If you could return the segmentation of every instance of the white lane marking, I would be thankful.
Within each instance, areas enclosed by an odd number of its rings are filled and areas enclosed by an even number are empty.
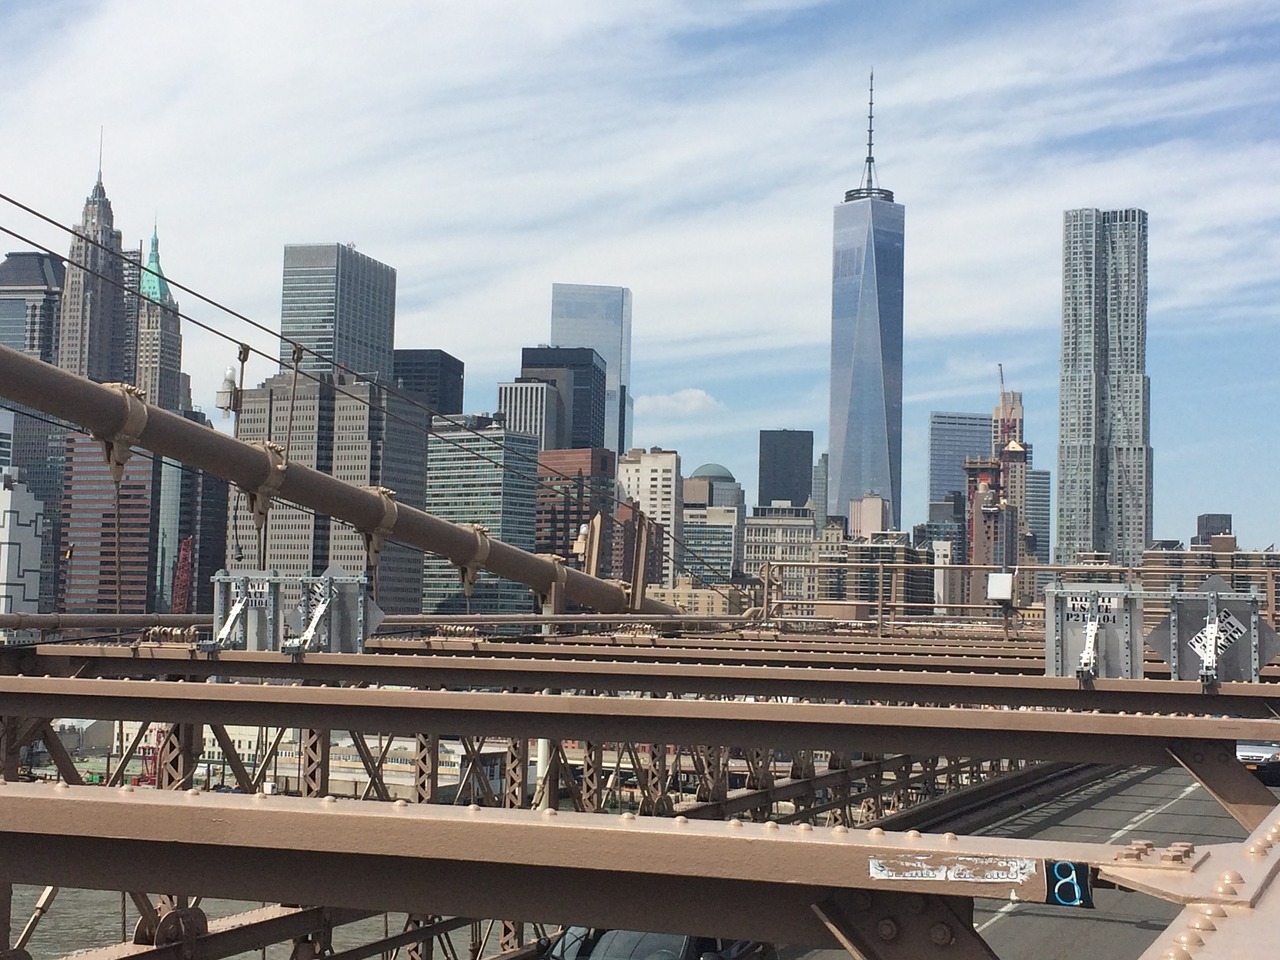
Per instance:
[[[1160,814],[1188,796],[1201,786],[1197,783],[1192,783],[1185,788],[1174,798],[1157,808],[1145,812],[1133,818],[1129,823],[1112,833],[1107,839],[1106,843],[1112,843],[1141,826],[1154,817]]]
[[[992,916],[975,928],[975,932],[980,934],[987,928],[1005,916],[1014,909],[1019,901],[1010,901],[997,910]]]
[[[1123,827],[1112,833],[1105,842],[1111,843],[1140,827],[1155,816],[1165,811],[1188,796],[1201,786],[1197,783],[1192,783],[1185,788],[1175,797],[1159,807],[1143,813],[1133,818]],[[980,933],[1010,913],[1019,901],[1011,901],[1000,908],[990,917],[975,928],[975,932]]]

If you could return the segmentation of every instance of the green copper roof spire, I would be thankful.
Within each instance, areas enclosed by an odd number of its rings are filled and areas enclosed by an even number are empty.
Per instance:
[[[158,249],[158,233],[153,229],[150,251],[146,267],[142,272],[140,282],[140,291],[143,296],[151,300],[170,305],[174,303],[160,264]]]

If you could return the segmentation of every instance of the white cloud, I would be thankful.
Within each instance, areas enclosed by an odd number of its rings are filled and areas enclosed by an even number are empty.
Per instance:
[[[658,420],[695,420],[724,412],[724,404],[701,388],[686,388],[669,394],[661,395],[640,395],[635,398],[635,412],[637,420],[653,419]]]

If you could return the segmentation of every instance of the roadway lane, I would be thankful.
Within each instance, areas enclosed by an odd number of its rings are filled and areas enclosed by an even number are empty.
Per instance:
[[[1247,833],[1181,769],[1134,768],[1084,786],[974,832],[983,835],[1051,840],[1056,839],[1122,844],[1135,840],[1151,840],[1158,847],[1182,840],[1199,844],[1242,840]],[[1140,894],[1111,890],[1096,890],[1093,911],[1071,910],[1034,904],[980,900],[976,903],[975,926],[1002,960],[1080,960],[1084,958],[1137,958],[1178,913],[1178,907]],[[838,951],[811,951],[803,954],[804,960],[848,960],[847,955]]]

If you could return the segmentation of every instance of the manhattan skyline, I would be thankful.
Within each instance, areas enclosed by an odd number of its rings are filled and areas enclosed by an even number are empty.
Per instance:
[[[231,36],[236,16],[149,17],[109,2],[83,16],[48,17],[36,4],[5,5],[0,26],[25,41],[1,67],[0,105],[13,130],[34,129],[43,109],[30,90],[67,105],[38,149],[19,137],[0,149],[4,191],[69,224],[77,221],[105,124],[103,178],[124,234],[144,237],[158,214],[167,274],[271,326],[279,325],[279,251],[286,242],[346,239],[399,271],[398,347],[441,347],[467,362],[467,410],[489,410],[524,346],[544,339],[550,283],[618,284],[634,290],[635,445],[677,448],[687,464],[718,462],[751,479],[759,429],[814,429],[815,452],[825,449],[831,204],[860,166],[866,71],[877,66],[878,159],[913,210],[904,303],[903,527],[924,517],[928,411],[985,409],[996,388],[996,362],[1025,395],[1029,437],[1056,437],[1062,211],[1082,207],[1147,209],[1152,227],[1148,360],[1156,485],[1153,536],[1189,539],[1198,512],[1231,512],[1244,544],[1280,541],[1280,521],[1248,469],[1204,472],[1205,459],[1271,449],[1275,429],[1260,413],[1278,400],[1269,367],[1276,350],[1280,143],[1273,120],[1280,102],[1280,14],[1266,4],[1068,5],[1046,15],[1012,6],[952,5],[851,14],[837,4],[671,5],[653,13],[513,8],[501,23],[459,10],[412,23],[388,10],[352,21],[341,7],[307,18],[287,45],[280,10],[250,37]],[[136,79],[119,70],[87,73],[85,50],[122,49],[144,43],[154,107],[141,128],[126,108]],[[194,400],[207,411],[232,349],[184,327],[193,383]],[[267,340],[181,295],[184,310],[277,353]],[[0,221],[63,252],[67,240],[4,207]],[[321,78],[311,65],[340,50],[352,70]],[[361,73],[397,78],[375,99]],[[1053,469],[1049,444],[1040,444],[1036,465]],[[250,383],[272,374],[266,365],[249,370]],[[1098,53],[1081,64],[1082,43]]]

